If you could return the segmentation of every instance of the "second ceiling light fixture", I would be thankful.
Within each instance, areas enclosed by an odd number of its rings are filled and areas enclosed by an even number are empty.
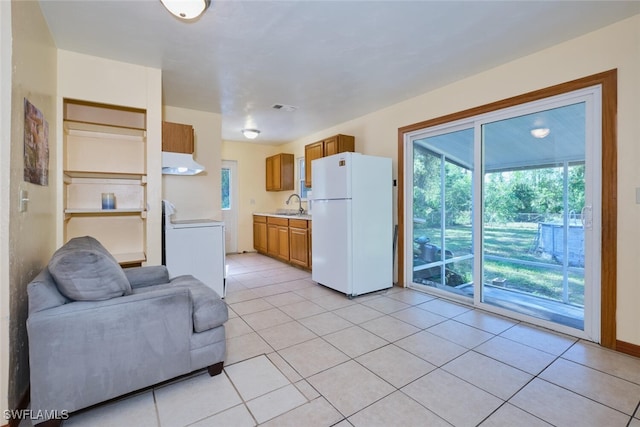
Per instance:
[[[160,0],[164,7],[175,16],[183,20],[192,20],[197,18],[203,14],[210,5],[211,0]]]

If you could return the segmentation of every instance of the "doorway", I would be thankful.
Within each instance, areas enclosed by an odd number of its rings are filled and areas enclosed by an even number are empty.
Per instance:
[[[225,247],[227,253],[238,253],[237,237],[238,233],[238,203],[237,161],[233,160],[222,160],[221,165],[221,194],[222,198],[221,202],[222,218],[225,224]]]
[[[599,342],[600,338],[600,301],[601,123],[601,87],[595,86],[409,132],[404,135],[405,168],[405,236],[411,236],[405,243],[405,272],[409,286],[463,301],[488,310]]]

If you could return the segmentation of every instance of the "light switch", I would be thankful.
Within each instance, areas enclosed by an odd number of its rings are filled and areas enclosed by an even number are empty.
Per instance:
[[[20,190],[19,197],[19,212],[26,212],[28,208],[28,203],[29,199],[28,196],[28,192],[25,190]]]
[[[636,203],[639,204],[640,204],[640,187],[637,187],[636,190]]]

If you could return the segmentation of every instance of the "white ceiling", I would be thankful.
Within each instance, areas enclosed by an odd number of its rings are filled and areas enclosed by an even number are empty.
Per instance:
[[[640,13],[640,1],[368,1],[362,0],[272,1],[216,0],[197,22],[181,22],[166,11],[159,0],[40,0],[41,7],[58,48],[163,69],[163,103],[168,105],[222,114],[222,136],[224,140],[243,140],[240,130],[245,127],[259,128],[262,132],[256,142],[267,143],[287,142],[421,94],[433,89]],[[299,107],[295,112],[273,110],[273,104],[287,104]]]

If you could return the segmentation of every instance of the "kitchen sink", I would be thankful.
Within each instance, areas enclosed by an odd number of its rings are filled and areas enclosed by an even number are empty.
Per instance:
[[[274,212],[269,214],[272,215],[280,216],[295,217],[306,216],[309,214],[305,211],[304,213],[300,214],[299,212],[295,211],[296,212],[289,211],[285,211],[283,212]]]

